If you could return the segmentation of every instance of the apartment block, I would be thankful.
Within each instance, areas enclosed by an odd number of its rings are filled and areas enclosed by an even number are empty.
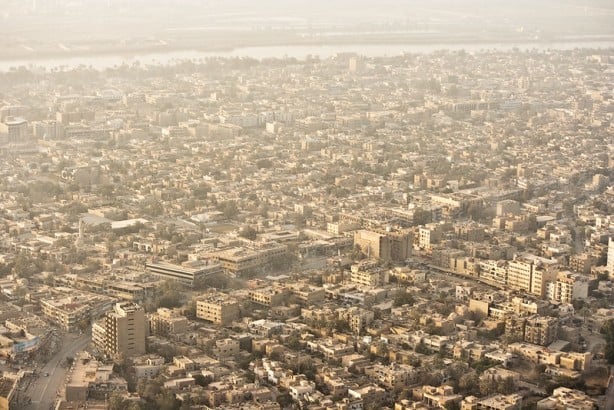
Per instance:
[[[209,321],[219,325],[225,325],[229,324],[240,317],[240,304],[238,300],[225,294],[217,292],[198,298],[196,302],[196,316],[201,319]]]
[[[148,316],[149,326],[149,333],[152,335],[165,336],[181,334],[186,332],[188,324],[188,319],[184,316],[171,309],[165,308],[158,308],[158,311]]]
[[[107,313],[92,329],[92,338],[97,346],[103,351],[110,356],[134,357],[145,354],[146,324],[144,311],[142,307],[136,304],[129,302],[123,302],[114,304],[113,310]]]

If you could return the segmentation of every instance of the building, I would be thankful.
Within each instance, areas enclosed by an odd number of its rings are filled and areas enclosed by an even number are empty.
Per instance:
[[[519,290],[536,295],[542,298],[546,297],[547,282],[556,279],[556,272],[552,268],[555,262],[550,260],[531,255],[517,258],[508,263],[507,284],[511,289]]]
[[[372,258],[387,261],[404,261],[411,255],[412,239],[411,231],[407,230],[397,230],[399,231],[387,230],[383,231],[377,230],[360,230],[355,232],[354,237],[354,246],[360,248],[361,252]]]
[[[114,393],[118,392],[123,393],[127,393],[128,389],[128,385],[126,380],[113,373],[113,364],[104,365],[100,363],[92,357],[87,352],[80,352],[75,359],[72,369],[68,376],[65,389],[65,400],[68,402],[76,402],[85,403],[88,399],[99,400],[104,400]]]
[[[372,323],[375,317],[374,312],[370,310],[357,307],[351,307],[351,308],[339,310],[338,314],[338,318],[347,322],[351,330],[356,334],[360,334],[363,329]]]
[[[409,365],[403,364],[393,363],[389,365],[376,364],[365,367],[364,372],[369,379],[381,386],[391,391],[395,389],[399,389],[415,382],[417,375],[416,369]]]
[[[587,277],[580,274],[568,272],[559,272],[557,275],[556,281],[551,281],[547,283],[546,297],[548,300],[561,302],[564,303],[573,303],[571,301],[585,299],[588,297],[588,291],[589,285]]]
[[[176,311],[166,308],[158,308],[157,312],[148,316],[149,326],[149,332],[151,335],[164,336],[175,335],[184,333],[187,331],[188,321],[186,317],[177,313]]]
[[[111,308],[115,300],[109,297],[86,292],[79,292],[71,289],[73,296],[58,296],[40,300],[41,308],[44,316],[65,331],[72,332],[88,327],[91,322],[95,320]]]
[[[518,259],[519,260],[510,261],[508,265],[507,274],[507,284],[510,288],[524,291],[529,293],[531,289],[531,280],[535,266],[532,262]]]
[[[454,403],[460,404],[463,397],[462,395],[454,394],[452,386],[442,385],[444,386],[436,387],[425,385],[421,387],[413,390],[413,396],[415,399],[422,400],[426,405],[437,408],[447,408]]]
[[[533,316],[526,320],[524,328],[524,341],[530,343],[545,346],[556,340],[558,332],[558,319],[553,317]]]
[[[220,264],[214,263],[197,263],[190,266],[186,265],[179,265],[161,262],[159,263],[148,263],[144,266],[148,272],[165,279],[175,280],[188,286],[193,287],[197,287],[205,285],[207,276],[223,272]]]
[[[428,224],[425,226],[419,228],[418,233],[418,246],[420,249],[424,249],[428,250],[435,244],[439,243],[443,235],[441,228],[438,224]]]
[[[216,251],[211,254],[212,259],[220,263],[224,271],[230,274],[238,276],[247,275],[265,268],[275,261],[285,257],[287,254],[287,246],[273,242],[267,242],[265,243],[253,243],[249,246],[243,247],[233,247]]]
[[[251,302],[268,307],[272,307],[277,306],[281,304],[288,298],[290,294],[289,290],[285,287],[279,286],[270,286],[261,288],[249,290],[248,294],[248,298]]]
[[[551,396],[539,401],[537,404],[537,409],[563,409],[586,410],[593,410],[597,408],[595,401],[588,396],[585,392],[564,387],[559,387],[554,390]]]
[[[28,135],[28,122],[24,118],[20,117],[7,117],[4,122],[0,122],[0,134],[7,134],[8,140],[9,143],[22,142],[25,140]]]
[[[569,261],[569,268],[574,272],[585,274],[589,274],[593,265],[594,261],[591,255],[587,252],[578,254],[571,255]]]
[[[483,227],[476,223],[459,223],[454,225],[454,231],[456,236],[460,239],[465,241],[480,242],[484,240],[485,235]]]
[[[496,207],[496,216],[504,216],[509,214],[516,215],[520,214],[520,205],[517,201],[511,200],[505,200],[497,202]]]
[[[146,324],[144,311],[142,307],[130,302],[115,303],[112,311],[107,313],[103,319],[92,328],[92,340],[97,344],[100,349],[110,356],[132,357],[145,354]]]
[[[316,286],[311,285],[306,283],[291,283],[287,285],[287,288],[292,295],[298,299],[301,303],[305,305],[309,305],[318,304],[323,302],[325,298],[325,292],[324,288]]]
[[[196,300],[196,317],[205,320],[212,322],[219,325],[227,325],[240,317],[240,304],[238,300],[223,293],[216,292],[202,297]]]
[[[522,400],[522,396],[516,393],[508,395],[496,394],[492,396],[480,399],[474,396],[467,396],[461,403],[461,410],[515,410],[521,408]]]
[[[18,380],[5,377],[0,377],[0,410],[8,410],[12,408],[11,403],[15,397],[17,390],[18,384]]]
[[[363,261],[351,266],[350,281],[357,284],[369,287],[376,287],[384,285],[389,282],[389,272],[382,269],[371,262],[372,263]]]

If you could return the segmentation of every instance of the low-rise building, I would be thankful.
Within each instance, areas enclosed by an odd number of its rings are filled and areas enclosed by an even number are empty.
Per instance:
[[[201,297],[196,300],[196,317],[205,320],[221,325],[226,325],[239,318],[240,316],[240,304],[238,300],[225,294],[218,292],[214,292]]]
[[[171,309],[165,308],[159,308],[156,312],[148,316],[149,328],[149,332],[151,335],[166,336],[176,335],[184,333],[187,331],[188,321],[186,317]]]
[[[564,409],[585,410],[593,410],[597,407],[595,401],[584,392],[564,387],[560,387],[553,390],[553,392],[551,396],[537,402],[537,409],[544,410]]]

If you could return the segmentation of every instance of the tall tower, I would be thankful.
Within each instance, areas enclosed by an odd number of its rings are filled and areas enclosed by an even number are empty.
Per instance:
[[[129,302],[116,303],[112,311],[107,313],[104,319],[104,348],[106,353],[111,356],[116,356],[131,357],[145,354],[145,347],[146,329],[145,316],[143,308],[136,304]]]

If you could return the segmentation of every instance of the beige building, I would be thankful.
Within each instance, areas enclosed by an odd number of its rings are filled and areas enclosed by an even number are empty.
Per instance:
[[[142,307],[130,302],[123,302],[115,304],[112,311],[107,313],[103,319],[92,328],[92,339],[105,353],[111,356],[116,356],[131,357],[145,354],[146,324],[144,311]]]
[[[518,394],[503,395],[499,394],[488,397],[479,399],[474,396],[467,396],[461,403],[461,410],[515,410],[521,408],[522,396]]]
[[[384,285],[389,282],[389,270],[384,270],[372,263],[366,263],[362,262],[351,266],[350,281],[353,283],[369,287],[376,287]]]
[[[39,302],[44,316],[65,331],[72,332],[76,331],[81,328],[88,326],[91,321],[96,319],[111,308],[115,300],[109,297],[81,291],[75,291],[71,289],[72,296],[59,296],[43,299]]]
[[[556,340],[558,332],[558,319],[553,317],[533,316],[535,317],[528,318],[525,323],[524,334],[524,341],[530,343],[536,344],[544,346],[549,344]]]
[[[15,395],[17,392],[18,380],[9,378],[3,376],[0,380],[0,410],[8,410],[12,408],[11,403],[15,397]]]
[[[249,300],[255,303],[265,306],[272,307],[277,306],[281,304],[289,297],[290,293],[287,288],[279,286],[271,286],[257,289],[253,289],[248,292],[248,296]]]
[[[238,300],[225,294],[216,292],[197,299],[196,304],[196,316],[201,319],[209,321],[219,325],[226,325],[230,323],[234,320],[239,319],[240,315],[240,305]]]
[[[0,134],[7,134],[9,142],[13,143],[18,142],[23,142],[28,135],[28,122],[24,118],[20,117],[8,117],[2,122],[0,122]]]
[[[539,401],[537,404],[537,409],[563,409],[586,410],[592,410],[596,408],[596,404],[594,400],[589,397],[585,392],[564,387],[559,387],[554,390],[551,396]]]
[[[354,233],[354,247],[358,246],[362,252],[371,258],[387,261],[404,261],[411,255],[412,239],[412,232],[408,230],[391,231],[393,230],[360,230]]]
[[[76,357],[65,387],[65,400],[68,402],[78,402],[85,403],[88,399],[99,400],[104,400],[112,394],[116,392],[127,393],[128,389],[128,385],[126,380],[113,373],[113,365],[102,365],[86,352],[81,352]]]
[[[147,263],[145,266],[148,272],[164,279],[168,279],[173,280],[191,287],[198,287],[204,285],[208,276],[222,272],[222,268],[220,264],[214,263],[195,261],[195,262],[179,265],[161,262],[159,263]]]
[[[547,284],[546,291],[546,297],[548,300],[557,301],[564,303],[571,303],[575,300],[584,299],[588,298],[588,278],[580,274],[568,272],[559,272],[555,281],[551,281]]]
[[[148,318],[150,334],[152,335],[167,336],[185,333],[188,325],[188,321],[186,317],[177,313],[177,312],[171,309],[163,308],[159,308],[156,313],[151,314]]]
[[[509,262],[507,272],[507,285],[512,289],[519,290],[536,295],[543,299],[546,295],[547,285],[548,281],[554,280],[556,276],[555,270],[552,268],[555,262],[547,259],[531,256],[525,257],[521,257]]]
[[[274,242],[258,243],[253,242],[249,246],[243,247],[235,247],[224,249],[211,253],[210,256],[216,261],[220,263],[224,271],[237,276],[249,274],[264,268],[276,260],[279,260],[287,255],[288,249],[286,245],[278,244]]]

